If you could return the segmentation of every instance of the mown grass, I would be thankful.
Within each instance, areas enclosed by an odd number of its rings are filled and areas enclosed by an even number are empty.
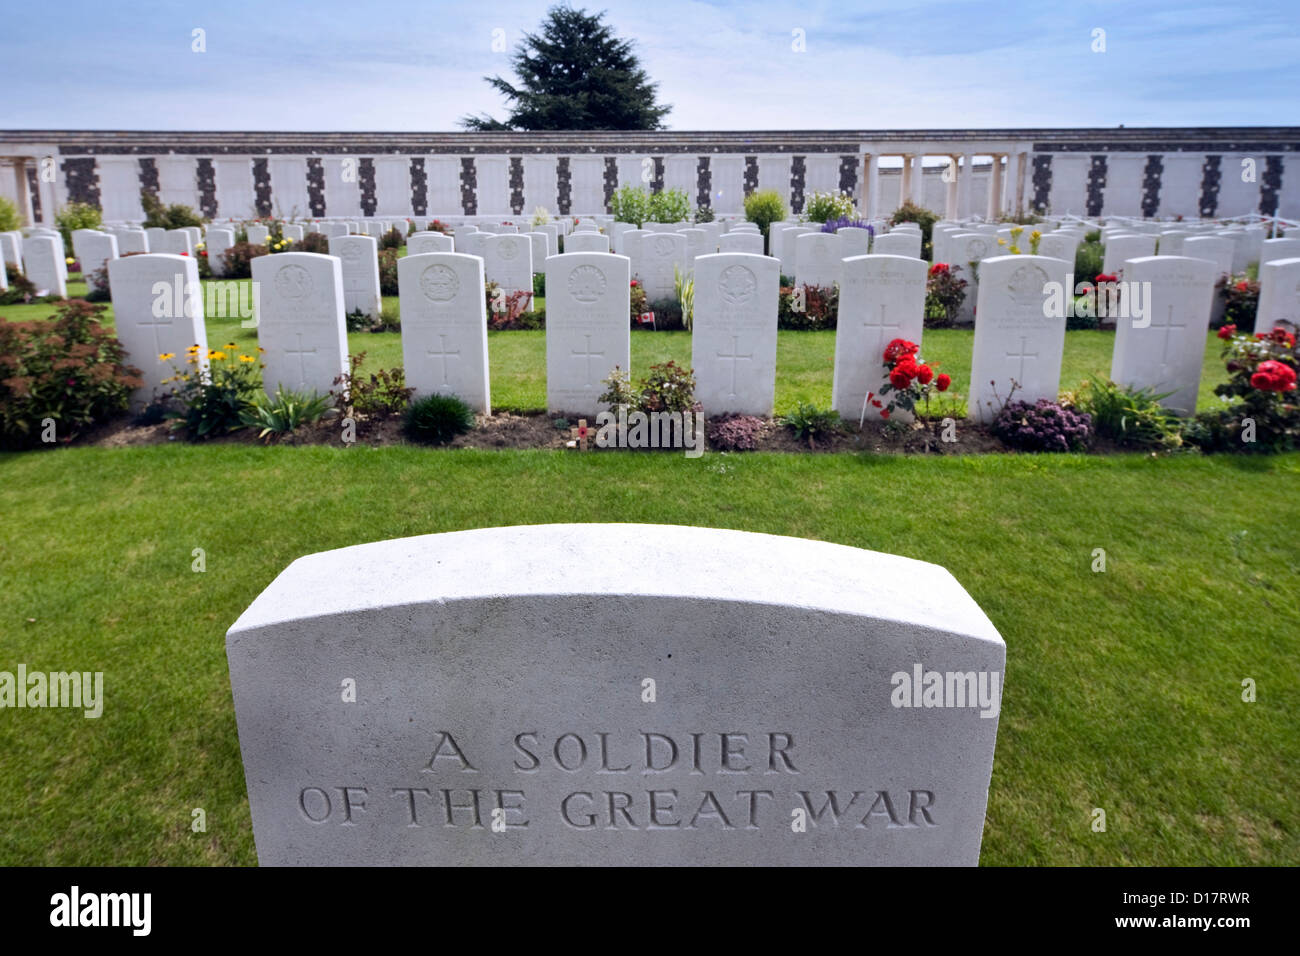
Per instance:
[[[489,332],[490,378],[493,407],[508,410],[537,410],[546,408],[545,331]],[[800,401],[828,408],[832,399],[835,332],[782,331],[778,333],[776,410],[779,415],[794,409]],[[935,329],[924,332],[922,355],[954,380],[951,410],[957,416],[965,415],[964,395],[968,392],[974,332],[969,329]],[[1067,331],[1060,387],[1071,391],[1091,376],[1109,377],[1114,333],[1095,331]],[[634,377],[646,374],[651,364],[671,360],[691,366],[691,335],[686,332],[632,331],[632,370]],[[403,364],[400,333],[353,333],[348,336],[351,353],[367,352],[365,367],[371,371]],[[1197,407],[1205,408],[1219,402],[1213,393],[1214,386],[1228,379],[1214,332],[1207,334]],[[256,329],[242,329],[240,319],[207,319],[208,343],[213,346],[233,342],[245,350],[257,346]],[[49,304],[0,307],[0,315],[15,321],[48,317],[54,310]],[[384,309],[399,313],[397,296],[383,298]],[[69,295],[84,294],[84,285],[69,287]]]
[[[0,669],[103,670],[107,701],[98,721],[66,710],[0,710],[0,864],[252,864],[255,858],[223,645],[224,631],[278,572],[299,555],[378,539],[496,525],[576,521],[642,521],[733,528],[814,538],[936,561],[950,569],[997,625],[1008,645],[1006,688],[983,849],[984,864],[1300,864],[1300,741],[1295,670],[1300,642],[1300,458],[1015,456],[716,455],[452,451],[415,449],[172,445],[131,449],[80,448],[0,457],[0,584],[7,599],[0,620]],[[191,810],[206,811],[208,833],[191,833]],[[1241,701],[1244,678],[1258,682],[1258,702]],[[1091,831],[1093,808],[1106,810],[1107,832]],[[206,552],[206,572],[191,570],[195,547]],[[1091,571],[1097,547],[1106,551],[1106,572]]]

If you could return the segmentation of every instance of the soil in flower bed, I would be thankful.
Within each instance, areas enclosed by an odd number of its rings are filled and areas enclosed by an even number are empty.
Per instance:
[[[757,451],[816,454],[866,451],[881,454],[932,454],[943,455],[1013,453],[984,426],[964,420],[956,421],[956,442],[942,441],[943,425],[938,422],[915,422],[902,427],[871,423],[861,431],[849,424],[844,431],[810,442],[796,438],[791,430],[776,419],[767,419],[757,439]],[[524,413],[501,411],[487,417],[477,416],[475,429],[442,446],[451,448],[508,449],[547,448],[565,451],[574,439],[572,432],[578,420],[575,416],[538,412]],[[73,444],[106,447],[140,446],[185,441],[184,431],[173,431],[168,422],[139,426],[123,417],[77,439]],[[343,445],[340,418],[336,415],[264,442],[253,429],[243,429],[208,441],[223,444]],[[413,444],[403,435],[401,415],[355,416],[355,443],[370,446]],[[1096,438],[1090,451],[1104,453],[1124,450]],[[614,451],[596,447],[593,417],[588,445],[590,451]]]

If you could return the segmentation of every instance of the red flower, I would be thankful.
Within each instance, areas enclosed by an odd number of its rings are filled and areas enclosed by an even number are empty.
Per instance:
[[[1283,392],[1292,390],[1296,387],[1297,377],[1296,371],[1283,363],[1273,360],[1266,360],[1259,365],[1256,371],[1251,377],[1251,386],[1264,391]]]
[[[1243,280],[1235,284],[1234,288],[1238,291],[1243,292],[1248,291],[1249,287],[1248,281]]]
[[[929,384],[933,377],[932,369],[927,365],[921,365],[918,371],[917,377],[921,384],[924,385]]]
[[[891,365],[896,363],[905,357],[913,355],[919,350],[919,346],[914,343],[897,337],[889,343],[884,351],[884,360]]]
[[[1098,283],[1111,282],[1116,282],[1118,276],[1106,274],[1099,274],[1094,278]]]
[[[889,379],[894,386],[899,389],[906,389],[910,384],[911,378],[903,368],[896,368],[890,372]]]
[[[1217,332],[1218,338],[1226,340],[1236,333],[1237,330],[1235,324],[1226,324]]]
[[[890,416],[890,411],[887,409],[883,409],[880,413],[882,419],[888,419]]]
[[[944,263],[934,263],[929,270],[929,276],[941,275],[945,275],[949,274],[949,265]]]
[[[630,287],[638,287],[638,283],[636,279],[630,281]]]
[[[183,256],[188,256],[188,252],[183,251],[179,253],[179,254]]]
[[[944,373],[940,373],[936,379],[936,387],[941,392],[945,391],[949,388],[951,381],[950,376]]]

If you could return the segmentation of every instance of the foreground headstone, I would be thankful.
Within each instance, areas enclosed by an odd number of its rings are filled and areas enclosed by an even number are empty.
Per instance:
[[[268,396],[274,396],[278,385],[291,391],[312,391],[323,395],[332,389],[335,379],[347,372],[348,358],[341,263],[337,256],[312,253],[282,253],[254,258],[252,264],[259,345],[264,349],[263,383]]]
[[[630,265],[627,257],[600,253],[568,253],[546,259],[546,294],[547,401],[549,410],[592,415],[603,407],[598,397],[606,390],[602,383],[616,366],[627,372],[630,368]]]
[[[1068,294],[1066,278],[1073,264],[1041,256],[1011,255],[985,259],[981,264],[968,412],[971,418],[986,423],[994,419],[1008,399],[1030,403],[1045,398],[1055,401],[1058,395],[1066,319],[1064,306],[1058,309],[1051,306],[1053,295],[1063,304]]]
[[[301,557],[278,576],[229,629],[226,648],[258,861],[263,865],[977,865],[979,856],[1005,667],[1005,644],[988,618],[947,570],[929,563],[830,543],[728,530],[660,525],[578,524],[491,528],[384,541]],[[674,569],[668,580],[645,574],[646,566]]]
[[[487,330],[483,259],[450,251],[406,256],[398,261],[399,295],[402,324],[403,364],[407,386],[414,388],[416,397],[438,393],[458,396],[481,414],[490,414]]]
[[[1110,379],[1117,383],[1135,388],[1151,388],[1156,394],[1171,393],[1160,401],[1164,407],[1177,414],[1189,417],[1195,410],[1216,277],[1214,262],[1194,258],[1158,255],[1129,261],[1124,281],[1142,284],[1147,302],[1142,319],[1120,318],[1117,324]]]
[[[844,259],[837,318],[832,408],[847,421],[858,422],[866,403],[866,421],[879,420],[881,410],[864,401],[869,392],[879,397],[881,388],[888,380],[883,355],[885,347],[897,337],[921,344],[929,264],[909,256],[868,255]]]
[[[706,416],[734,413],[770,417],[774,407],[780,262],[774,258],[749,254],[721,253],[695,258],[694,319],[692,329],[692,362],[696,379],[696,395]]]
[[[116,258],[107,262],[116,334],[128,354],[127,363],[140,369],[143,384],[132,392],[131,405],[137,411],[170,391],[163,383],[179,369],[186,368],[190,348],[197,345],[197,366],[207,366],[207,349],[204,308],[197,263],[192,257],[158,253]]]
[[[378,242],[373,236],[348,236],[333,237],[329,241],[330,254],[341,259],[344,297],[343,302],[345,314],[350,315],[358,311],[370,317],[378,317],[382,308],[382,304],[378,266]]]

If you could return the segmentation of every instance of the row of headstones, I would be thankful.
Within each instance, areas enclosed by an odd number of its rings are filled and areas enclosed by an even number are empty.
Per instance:
[[[774,406],[780,260],[746,253],[717,253],[696,259],[692,361],[704,413],[770,415]],[[1066,321],[1063,308],[1048,317],[1045,300],[1065,287],[1072,263],[1043,256],[1012,254],[983,261],[968,403],[970,416],[986,422],[1013,391],[1024,401],[1058,397]],[[398,261],[405,379],[419,394],[454,393],[483,413],[490,413],[484,259],[463,253],[430,251]],[[631,260],[611,253],[569,253],[547,257],[547,402],[552,411],[593,413],[612,368],[630,368],[629,291]],[[266,389],[328,391],[347,367],[343,257],[306,253],[285,253],[253,260],[257,333],[264,352]],[[1110,376],[1122,384],[1172,393],[1163,404],[1182,415],[1194,411],[1214,287],[1213,262],[1186,257],[1158,256],[1129,260],[1124,268],[1132,281],[1145,283],[1146,323],[1121,322],[1116,338]],[[849,418],[880,415],[866,398],[887,382],[882,350],[895,337],[921,344],[928,264],[918,258],[869,254],[844,261],[834,359],[833,408]],[[196,343],[206,355],[202,295],[193,258],[166,254],[117,259],[109,264],[119,336],[147,383],[135,398],[146,403],[173,369],[159,354],[180,354]],[[167,290],[170,308],[158,309],[158,289]]]

